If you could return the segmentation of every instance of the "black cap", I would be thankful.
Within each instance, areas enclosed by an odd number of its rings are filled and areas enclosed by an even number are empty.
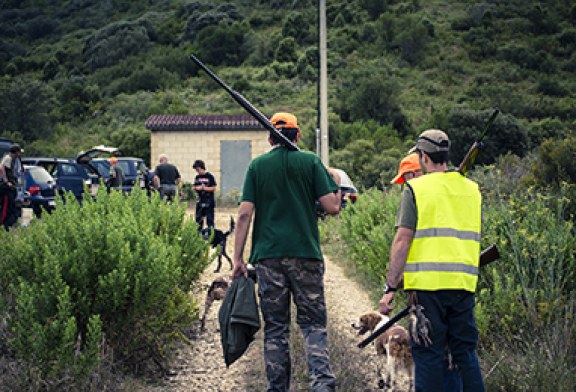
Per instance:
[[[23,151],[19,144],[13,144],[10,148],[9,152],[10,151],[12,153],[21,152]]]

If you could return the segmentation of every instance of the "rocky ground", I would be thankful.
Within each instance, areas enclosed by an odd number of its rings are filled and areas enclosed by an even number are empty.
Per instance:
[[[201,332],[198,325],[192,327],[192,347],[183,346],[179,349],[170,374],[162,384],[149,389],[150,392],[167,391],[173,392],[182,391],[265,391],[266,387],[262,349],[263,344],[261,330],[257,335],[255,340],[244,355],[227,369],[223,360],[217,315],[220,303],[216,301],[207,316],[206,330]],[[374,304],[365,290],[346,276],[343,269],[337,264],[327,258],[325,279],[326,291],[326,299],[329,311],[329,334],[334,371],[338,378],[341,391],[369,391],[378,390],[375,372],[375,357],[371,345],[362,351],[355,347],[359,339],[350,325],[359,314],[374,309]],[[220,273],[214,273],[216,260],[202,275],[198,292],[194,294],[198,299],[202,311],[207,288],[216,277],[230,272],[226,261]],[[217,209],[216,227],[228,228],[230,217],[235,215],[236,209]],[[292,391],[307,391],[306,380],[299,382],[295,380]],[[232,256],[234,242],[232,237],[228,242],[228,253]],[[305,378],[305,369],[300,376],[295,365],[294,378]],[[294,334],[300,334],[297,329],[293,328]],[[292,357],[299,355],[295,349]],[[357,380],[352,383],[351,378]]]

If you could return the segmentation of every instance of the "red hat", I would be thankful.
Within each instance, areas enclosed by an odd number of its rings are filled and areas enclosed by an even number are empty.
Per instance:
[[[421,169],[418,154],[414,153],[405,157],[400,163],[398,173],[396,177],[390,182],[393,183],[402,184],[405,182],[403,177],[405,173],[420,171]]]

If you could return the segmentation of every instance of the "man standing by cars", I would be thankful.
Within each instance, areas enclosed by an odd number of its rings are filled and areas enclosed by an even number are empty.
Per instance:
[[[8,153],[4,156],[0,162],[0,196],[2,208],[0,212],[0,223],[4,225],[5,229],[8,231],[10,227],[17,223],[18,219],[21,215],[20,209],[16,203],[18,189],[23,183],[23,169],[21,161],[21,155],[23,151],[18,144],[13,144],[10,148]]]
[[[264,353],[269,391],[290,391],[291,366],[289,344],[291,295],[297,307],[297,321],[304,336],[311,387],[313,391],[335,391],[335,379],[330,366],[326,329],[327,318],[323,284],[324,266],[315,211],[315,200],[319,200],[322,207],[328,214],[335,215],[339,213],[341,197],[339,186],[340,178],[336,172],[329,172],[317,156],[309,152],[291,151],[274,131],[268,138],[273,150],[252,160],[246,173],[236,229],[233,277],[247,276],[247,267],[243,260],[243,252],[253,215],[252,247],[249,262],[256,265],[256,269],[261,310],[264,322]],[[271,119],[271,123],[290,140],[296,143],[300,135],[296,117],[289,113],[276,113]]]
[[[122,169],[119,165],[116,157],[109,158],[110,168],[108,184],[108,190],[112,189],[121,190],[123,185],[124,179],[124,173]]]
[[[180,174],[176,166],[168,162],[168,158],[166,154],[160,154],[159,159],[159,165],[157,165],[154,171],[154,176],[153,180],[155,188],[159,190],[161,200],[166,197],[166,201],[171,201],[175,199],[181,180]]]
[[[431,321],[430,345],[422,344],[412,341],[412,353],[415,365],[415,391],[444,391],[445,347],[449,347],[454,361],[459,369],[464,391],[485,391],[476,350],[478,334],[474,318],[474,294],[478,278],[481,228],[481,196],[477,184],[456,172],[448,172],[449,137],[442,131],[433,129],[423,132],[418,138],[414,150],[418,153],[420,164],[426,175],[408,181],[402,193],[396,224],[397,231],[391,246],[389,271],[383,297],[380,301],[380,311],[386,315],[394,308],[390,306],[403,275],[404,289],[410,292],[410,303],[422,305],[425,316]]]
[[[197,192],[198,198],[196,206],[196,222],[201,230],[203,227],[204,218],[206,218],[207,227],[210,228],[214,227],[214,219],[215,197],[214,193],[216,189],[217,184],[213,175],[206,171],[206,167],[204,161],[200,160],[196,160],[193,164],[193,168],[198,173],[195,178],[193,189]]]

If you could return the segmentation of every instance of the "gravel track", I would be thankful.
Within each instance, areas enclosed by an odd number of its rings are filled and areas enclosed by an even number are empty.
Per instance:
[[[206,321],[206,330],[201,332],[197,322],[191,329],[192,346],[180,346],[171,367],[171,372],[161,384],[151,388],[146,388],[149,392],[212,391],[216,392],[241,391],[265,391],[266,387],[263,357],[263,345],[262,328],[258,333],[255,340],[244,355],[226,370],[223,358],[217,317],[220,302],[215,302],[208,313]],[[347,277],[340,266],[326,259],[325,285],[326,300],[328,308],[330,344],[338,344],[337,349],[329,348],[335,357],[349,357],[343,359],[337,358],[338,364],[333,364],[334,371],[339,379],[351,374],[363,380],[363,387],[354,390],[369,391],[376,391],[375,356],[371,346],[361,351],[355,347],[359,339],[350,325],[359,314],[374,309],[374,305],[366,291],[355,282]],[[230,272],[224,259],[221,272],[217,274],[213,272],[216,266],[216,259],[201,276],[199,289],[193,294],[199,302],[202,316],[206,290],[216,277]],[[236,208],[218,208],[216,212],[216,227],[227,229],[231,215],[235,216]],[[308,390],[305,382],[294,382],[293,391],[303,391]],[[234,240],[230,238],[227,247],[228,252],[232,257]],[[346,369],[348,360],[355,363],[350,369]],[[299,334],[299,330],[292,328],[293,334]],[[351,389],[344,387],[339,391]]]

